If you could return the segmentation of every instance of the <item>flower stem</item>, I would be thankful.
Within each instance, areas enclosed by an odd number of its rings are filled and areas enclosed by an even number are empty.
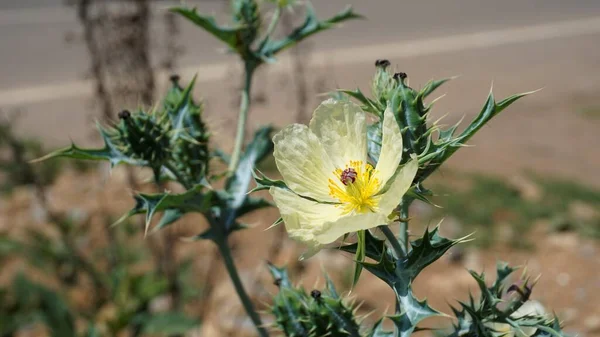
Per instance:
[[[251,62],[245,62],[245,76],[244,87],[241,94],[240,110],[239,113],[236,137],[232,154],[228,169],[228,174],[232,175],[237,168],[240,158],[244,141],[247,117],[250,105],[250,94],[252,78],[256,66]]]
[[[394,234],[390,229],[388,225],[383,225],[379,226],[380,229],[388,240],[395,252],[398,258],[403,258],[405,255],[404,249]]]
[[[409,207],[412,202],[413,201],[409,199],[403,198],[403,199],[400,205],[400,218],[399,225],[400,223],[399,241],[405,256],[408,254],[409,241],[408,240],[408,225],[409,211]]]
[[[276,7],[276,8],[271,21],[266,32],[263,42],[264,43],[270,38],[274,31],[281,16],[281,7]]]
[[[251,300],[245,290],[238,273],[228,245],[225,239],[215,240],[220,252],[223,257],[226,268],[245,310],[257,329],[259,336],[264,337],[268,337],[268,332],[263,326],[260,318],[253,306]]]

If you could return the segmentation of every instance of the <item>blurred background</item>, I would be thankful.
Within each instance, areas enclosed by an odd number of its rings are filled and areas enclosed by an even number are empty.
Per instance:
[[[412,232],[416,234],[444,219],[441,232],[455,238],[475,231],[476,240],[454,250],[417,279],[416,292],[441,311],[449,311],[447,304],[464,297],[476,285],[464,268],[492,272],[497,258],[526,266],[532,275],[542,275],[533,296],[565,322],[567,332],[600,337],[600,135],[600,0],[470,0],[384,1],[314,0],[317,16],[327,18],[350,4],[366,19],[350,21],[297,46],[280,56],[276,64],[263,67],[256,76],[248,130],[270,123],[278,127],[293,122],[307,122],[325,93],[340,88],[361,88],[368,93],[376,59],[389,59],[396,70],[408,73],[410,86],[420,88],[430,79],[461,75],[439,90],[446,95],[437,102],[431,117],[449,125],[464,117],[467,121],[478,113],[492,85],[497,99],[516,93],[543,89],[511,106],[470,141],[473,146],[460,150],[430,183],[441,209],[415,203]],[[105,229],[133,205],[131,190],[153,191],[146,172],[118,168],[109,173],[107,165],[54,161],[31,165],[27,161],[73,141],[81,145],[100,145],[93,121],[110,122],[121,109],[157,105],[173,74],[180,74],[183,86],[197,73],[196,97],[204,98],[204,118],[212,132],[212,145],[230,150],[235,133],[241,70],[236,56],[227,54],[211,36],[165,10],[177,1],[25,0],[1,0],[0,5],[0,240],[0,285],[5,314],[19,312],[18,336],[47,336],[49,329],[34,314],[44,302],[19,303],[11,294],[48,288],[58,294],[67,312],[87,311],[105,335],[173,335],[163,321],[177,322],[203,336],[239,336],[253,333],[210,242],[182,243],[179,238],[199,233],[204,225],[199,218],[187,217],[172,229],[143,239],[137,222],[111,230]],[[274,291],[263,261],[289,264],[295,279],[309,288],[322,278],[322,269],[334,276],[341,289],[350,290],[351,258],[330,250],[304,262],[296,261],[304,248],[290,241],[280,229],[264,231],[278,216],[274,208],[248,218],[253,228],[234,235],[232,244],[244,280],[260,307]],[[88,301],[95,277],[91,269],[102,271],[129,270],[127,290],[127,299],[106,298],[94,304]],[[352,293],[366,312],[393,306],[387,287],[366,273]],[[228,17],[228,0],[188,1],[184,3],[224,20]],[[283,16],[282,27],[289,31],[305,17],[301,7]],[[159,318],[132,328],[131,317]],[[187,316],[157,315],[176,307]],[[273,163],[264,163],[266,172],[275,176]],[[14,286],[26,284],[24,276],[33,288],[26,290]],[[80,330],[82,318],[72,323]]]

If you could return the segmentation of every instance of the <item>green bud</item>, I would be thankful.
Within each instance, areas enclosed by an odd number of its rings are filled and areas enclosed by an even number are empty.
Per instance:
[[[390,99],[397,86],[397,83],[394,79],[392,75],[388,70],[390,63],[388,60],[382,59],[384,60],[378,60],[374,63],[377,69],[372,81],[371,87],[371,91],[375,101],[379,103],[381,110],[384,110],[386,106],[386,102]]]
[[[124,154],[132,158],[147,161],[152,168],[160,168],[170,157],[170,140],[169,138],[170,124],[160,120],[154,115],[141,112],[133,114],[125,110],[117,114],[121,120],[116,127],[117,132],[113,141],[117,144]]]
[[[315,289],[308,294],[301,288],[296,288],[291,285],[286,270],[269,265],[270,269],[279,288],[279,292],[275,297],[271,312],[275,316],[276,326],[283,331],[286,336],[345,336],[359,336],[359,325],[354,315],[354,308],[343,301],[338,295],[329,279],[327,289],[323,291]]]
[[[257,37],[262,21],[257,2],[254,0],[237,0],[233,2],[233,9],[234,21],[238,23],[243,24],[245,28],[242,33],[241,39],[245,42],[245,45],[249,46]]]

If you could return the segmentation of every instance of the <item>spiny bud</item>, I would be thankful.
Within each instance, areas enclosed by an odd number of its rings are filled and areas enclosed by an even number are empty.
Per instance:
[[[403,72],[398,72],[393,75],[393,78],[397,81],[402,81],[407,78],[407,74]]]
[[[375,61],[375,65],[377,69],[372,81],[371,87],[371,91],[375,99],[378,104],[378,108],[382,113],[385,109],[388,101],[395,90],[398,84],[392,77],[391,73],[387,69],[390,65],[390,61],[383,59]]]
[[[376,60],[375,65],[376,67],[385,69],[391,65],[390,61],[386,59],[378,59],[380,60]]]
[[[158,169],[170,156],[171,146],[169,134],[171,128],[170,123],[164,123],[157,119],[155,115],[147,114],[142,112],[133,114],[126,110],[119,112],[121,123],[117,126],[118,136],[114,141],[119,144],[124,154],[133,158],[145,160],[154,168]]]
[[[180,77],[178,74],[172,74],[169,78],[169,79],[172,83],[173,85],[177,85],[179,83]]]
[[[131,113],[127,110],[123,110],[118,113],[118,118],[123,120],[127,119],[131,117]]]

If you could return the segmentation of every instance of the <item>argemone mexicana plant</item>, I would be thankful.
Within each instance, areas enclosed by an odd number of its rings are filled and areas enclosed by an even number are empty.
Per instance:
[[[381,154],[376,166],[369,162],[367,154],[367,130],[366,113],[357,105],[351,102],[331,99],[322,103],[315,111],[309,126],[295,124],[288,126],[274,136],[274,155],[277,166],[288,188],[273,186],[270,190],[290,236],[308,244],[314,252],[321,245],[331,243],[342,235],[379,226],[390,222],[390,215],[411,185],[417,171],[418,161],[414,159],[398,169],[402,155],[402,135],[393,115],[389,108],[384,115]]]
[[[338,294],[332,281],[327,277],[326,289],[308,292],[292,285],[285,268],[268,265],[279,289],[271,307],[275,327],[287,336],[396,336],[407,337],[420,328],[422,320],[435,316],[448,317],[415,296],[412,287],[418,275],[455,245],[468,238],[450,239],[441,236],[438,228],[429,229],[409,240],[409,207],[415,199],[427,203],[433,192],[425,188],[426,180],[491,119],[528,93],[514,95],[497,102],[491,92],[479,114],[459,133],[457,124],[445,129],[428,118],[432,105],[429,96],[449,79],[430,81],[417,91],[407,84],[407,73],[391,73],[388,60],[378,60],[369,98],[360,90],[339,90],[317,108],[308,126],[295,124],[285,127],[271,138],[272,127],[261,127],[245,147],[244,136],[250,103],[250,90],[255,70],[292,45],[340,22],[360,17],[348,9],[327,20],[319,21],[308,3],[306,20],[287,36],[277,39],[273,35],[282,10],[294,2],[277,1],[269,25],[265,28],[261,7],[257,0],[233,0],[233,19],[231,26],[220,26],[213,18],[184,7],[173,9],[222,42],[242,60],[244,67],[244,85],[241,95],[237,132],[231,156],[214,148],[202,119],[200,104],[192,96],[193,80],[185,89],[175,82],[160,107],[149,112],[142,109],[133,113],[122,113],[118,124],[100,129],[106,146],[99,149],[83,149],[73,145],[46,156],[108,161],[113,165],[122,163],[152,168],[156,182],[174,182],[186,189],[184,193],[135,194],[136,206],[123,217],[145,213],[148,227],[155,214],[164,214],[151,232],[167,227],[187,213],[200,213],[210,226],[191,240],[211,240],[218,248],[235,289],[258,334],[263,337],[269,334],[240,279],[228,242],[229,234],[246,228],[239,218],[253,211],[273,205],[248,191],[269,190],[278,209],[289,236],[306,244],[309,256],[343,236],[345,240],[335,247],[339,254],[349,253],[355,256],[354,283],[358,280],[364,268],[389,286],[395,300],[394,314],[382,318],[373,325],[362,324],[353,305]],[[489,285],[484,274],[471,271],[481,293],[478,299],[472,296],[453,309],[453,328],[439,332],[451,337],[468,336],[498,337],[504,334],[494,328],[508,325],[516,331],[534,331],[538,337],[563,336],[558,320],[535,312],[521,315],[519,311],[530,299],[532,283],[524,276],[523,286],[511,285],[511,275],[517,269],[498,262],[496,279]],[[283,180],[270,179],[256,169],[257,164],[272,153]],[[218,158],[228,166],[227,172],[212,172],[211,158]],[[381,323],[388,318],[394,325],[394,331],[386,331]],[[222,189],[212,185],[218,180],[223,180]],[[256,186],[251,190],[252,177]]]

